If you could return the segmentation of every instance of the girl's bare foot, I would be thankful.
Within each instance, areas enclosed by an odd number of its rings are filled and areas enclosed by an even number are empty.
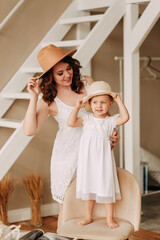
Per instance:
[[[110,229],[118,228],[120,226],[115,222],[113,220],[113,218],[107,218],[107,224]]]
[[[92,218],[88,218],[90,219],[85,219],[78,222],[77,221],[77,225],[83,226],[91,223],[92,222]]]

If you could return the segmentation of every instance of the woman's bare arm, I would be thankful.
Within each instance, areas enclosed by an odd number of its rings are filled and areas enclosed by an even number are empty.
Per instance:
[[[92,77],[88,76],[84,76],[88,85],[91,85],[94,81],[94,79]]]
[[[28,108],[25,116],[23,125],[24,131],[24,133],[28,136],[32,136],[36,134],[40,129],[47,118],[49,113],[50,113],[50,109],[48,105],[42,99],[37,103],[39,94],[40,94],[39,80],[41,79],[37,78],[30,78],[28,81],[28,88],[27,86],[28,91],[30,94],[30,100]],[[56,104],[54,103],[52,107],[52,116],[55,110],[55,116],[56,114]]]
[[[46,119],[47,119],[49,112],[48,108],[44,102],[45,101],[41,100],[40,101],[37,105],[37,99],[32,97],[31,97],[29,105],[25,116],[23,126],[25,135],[30,136],[32,136],[36,134],[42,126]]]

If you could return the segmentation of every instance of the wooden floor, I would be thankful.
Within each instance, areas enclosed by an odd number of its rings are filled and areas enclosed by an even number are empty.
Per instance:
[[[139,229],[141,230],[137,232],[132,235],[129,239],[130,240],[160,240],[160,234],[152,232],[143,229]],[[47,217],[43,218],[42,226],[37,229],[41,229],[45,232],[51,232],[56,233],[57,225],[57,216],[50,216],[52,217]],[[28,221],[25,222],[14,223],[17,225],[21,224],[21,230],[29,231],[37,228],[30,226],[30,222]]]

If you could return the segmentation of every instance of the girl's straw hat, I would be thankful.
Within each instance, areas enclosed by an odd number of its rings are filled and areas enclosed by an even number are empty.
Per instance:
[[[44,71],[39,77],[44,77],[42,76],[50,70],[50,69],[64,58],[67,56],[72,56],[77,50],[75,49],[66,53],[60,48],[59,48],[54,45],[51,44],[45,47],[40,50],[37,56],[38,61],[40,65]]]
[[[116,97],[116,93],[112,91],[111,87],[107,82],[103,81],[97,81],[93,83],[88,87],[87,92],[87,97],[86,95],[83,99],[83,103],[86,103],[85,108],[87,111],[91,111],[90,105],[89,102],[90,99],[95,96],[102,95],[106,94],[112,96],[113,98]]]

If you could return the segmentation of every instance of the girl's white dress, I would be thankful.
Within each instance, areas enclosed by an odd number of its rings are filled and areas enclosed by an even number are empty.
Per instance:
[[[91,112],[82,117],[84,121],[83,124],[83,132],[81,136],[79,151],[78,162],[77,176],[76,197],[85,200],[95,200],[99,203],[113,203],[117,200],[121,199],[121,197],[117,175],[116,167],[114,158],[113,151],[111,151],[111,144],[109,138],[112,134],[114,129],[116,126],[116,122],[115,120],[118,116],[118,114],[110,117],[108,116],[105,118],[95,118]]]

